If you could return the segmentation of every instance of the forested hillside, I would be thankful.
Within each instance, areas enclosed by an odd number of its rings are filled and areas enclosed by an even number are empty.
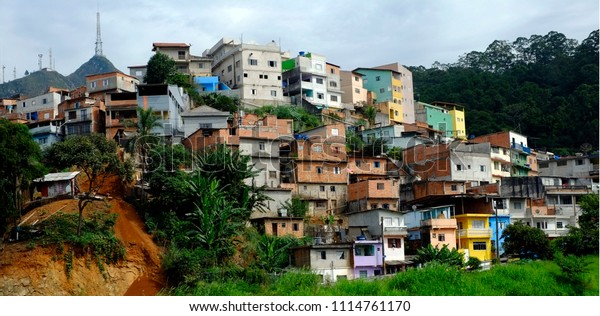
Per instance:
[[[550,150],[562,155],[579,151],[598,150],[599,86],[599,57],[598,52],[599,34],[596,29],[581,43],[555,31],[543,36],[533,35],[528,38],[520,37],[513,41],[496,40],[483,52],[474,51],[463,55],[453,64],[435,63],[432,68],[412,67],[415,99],[426,103],[437,101],[457,103],[465,106],[468,135],[480,135],[505,130],[512,130],[528,136],[530,147]]]

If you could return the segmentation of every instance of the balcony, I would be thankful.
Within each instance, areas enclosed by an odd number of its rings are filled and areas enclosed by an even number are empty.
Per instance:
[[[473,228],[469,229],[465,229],[459,230],[458,235],[461,238],[490,238],[492,235],[492,230],[490,229],[476,229]]]
[[[383,231],[385,235],[400,235],[405,236],[408,234],[407,231],[407,227],[395,226],[388,226],[390,227],[385,227],[384,226]]]
[[[437,219],[433,219],[421,220],[420,226],[423,227],[429,227],[433,229],[455,229],[457,228],[457,224],[456,219],[447,219],[435,218]]]

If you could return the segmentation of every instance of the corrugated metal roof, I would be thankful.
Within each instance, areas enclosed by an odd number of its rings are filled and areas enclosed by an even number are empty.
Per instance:
[[[81,171],[76,171],[72,172],[52,173],[46,175],[43,177],[34,180],[34,182],[48,182],[59,181],[70,180],[76,177],[80,172]]]

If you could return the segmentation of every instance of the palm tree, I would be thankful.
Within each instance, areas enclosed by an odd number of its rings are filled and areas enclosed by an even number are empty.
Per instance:
[[[151,133],[155,127],[161,127],[161,118],[154,113],[151,107],[144,109],[138,106],[137,111],[137,135],[131,140],[130,145],[139,156],[141,160],[142,168],[142,178],[141,184],[142,190],[141,192],[143,201],[145,197],[144,190],[144,185],[147,163],[147,154],[150,148],[158,143],[159,138]]]

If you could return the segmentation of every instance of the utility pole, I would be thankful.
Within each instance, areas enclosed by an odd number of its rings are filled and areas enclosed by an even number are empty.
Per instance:
[[[496,258],[498,261],[498,263],[500,259],[499,252],[499,233],[498,214],[497,205],[496,200],[492,199],[492,205],[494,210],[495,216],[495,242],[496,254]]]

